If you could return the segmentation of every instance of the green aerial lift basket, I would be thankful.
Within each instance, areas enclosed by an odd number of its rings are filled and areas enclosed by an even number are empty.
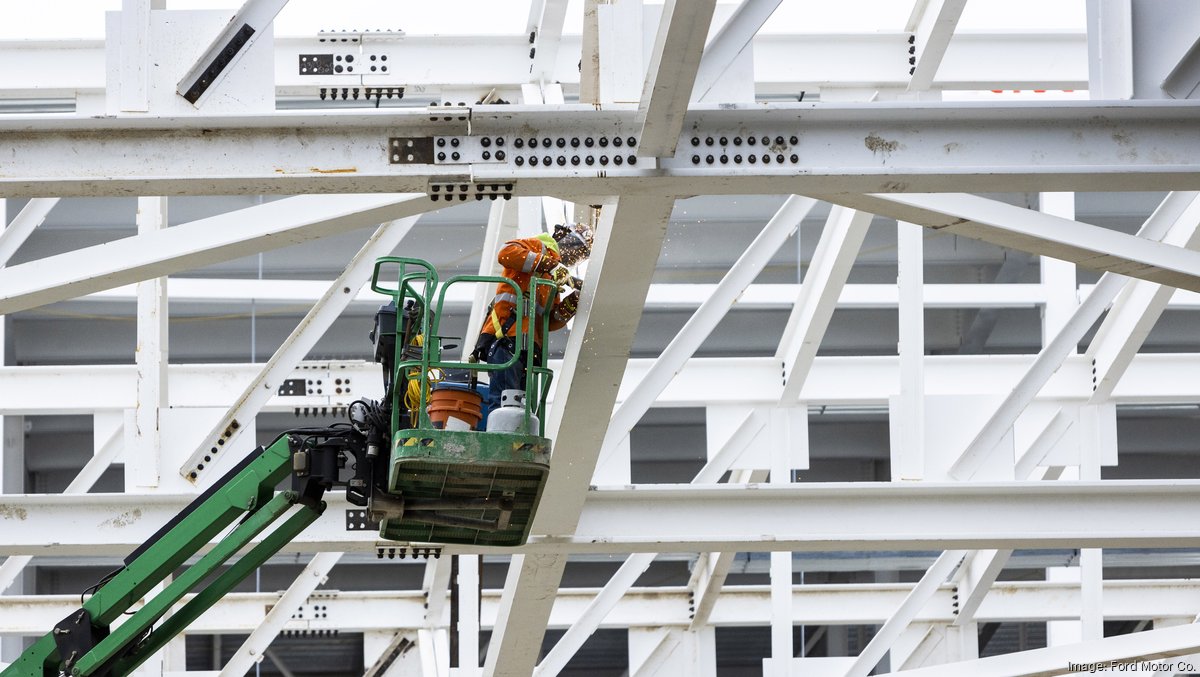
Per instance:
[[[381,520],[380,538],[399,541],[498,546],[515,546],[525,543],[548,475],[551,441],[542,436],[545,403],[552,376],[543,359],[534,363],[533,334],[540,322],[543,336],[548,329],[549,306],[540,312],[510,279],[490,276],[455,276],[439,287],[436,271],[423,260],[389,257],[378,260],[372,280],[372,290],[391,296],[397,310],[395,323],[396,341],[392,386],[393,437],[386,490],[403,508],[402,515]],[[516,350],[508,363],[498,365],[443,361],[438,330],[447,289],[458,282],[507,285],[516,299],[516,315],[526,319],[516,337]],[[472,383],[478,373],[510,368],[526,352],[526,392],[534,395],[525,399],[523,424],[514,432],[487,432],[480,430],[454,430],[435,427],[428,413],[429,388],[435,373],[471,374]],[[388,265],[399,265],[394,288],[380,284],[381,269]],[[405,404],[405,393],[417,392],[415,409]],[[530,295],[535,300],[538,285],[555,286],[535,278]]]

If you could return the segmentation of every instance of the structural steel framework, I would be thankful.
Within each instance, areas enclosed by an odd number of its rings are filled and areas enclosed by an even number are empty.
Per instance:
[[[717,629],[769,627],[769,651],[759,657],[764,675],[1068,675],[1086,664],[1141,661],[1158,675],[1200,668],[1200,585],[1154,565],[1155,557],[1187,567],[1200,539],[1200,479],[1102,479],[1102,469],[1140,463],[1118,439],[1118,410],[1193,411],[1200,402],[1200,340],[1181,338],[1175,351],[1143,351],[1161,316],[1200,310],[1200,119],[1196,8],[1181,2],[1086,0],[1086,31],[956,31],[967,0],[917,0],[906,26],[854,34],[758,33],[782,1],[583,0],[583,35],[564,34],[567,0],[531,0],[527,35],[437,36],[366,30],[275,37],[271,24],[286,0],[251,0],[227,11],[183,11],[156,0],[126,0],[106,17],[105,41],[0,41],[0,241],[0,305],[12,344],[21,313],[71,302],[100,315],[136,306],[136,349],[133,363],[0,364],[0,412],[5,420],[0,491],[0,624],[5,660],[76,606],[76,596],[37,593],[38,566],[99,566],[137,546],[272,427],[258,416],[336,410],[380,393],[376,364],[309,358],[338,318],[379,303],[363,288],[375,258],[401,248],[427,214],[489,201],[478,272],[491,273],[500,243],[566,219],[589,220],[598,232],[581,305],[561,352],[547,426],[554,443],[552,471],[528,544],[512,550],[424,546],[421,590],[338,591],[321,587],[334,568],[396,555],[398,546],[346,528],[345,503],[337,503],[286,551],[305,567],[284,592],[234,592],[189,629],[189,636],[248,635],[214,673],[187,664],[183,637],[140,670],[150,674],[244,674],[262,660],[289,675],[288,658],[270,647],[281,632],[360,633],[367,675],[558,675],[598,629],[628,631],[627,675],[718,674]],[[675,210],[694,195],[787,197],[746,246],[722,253],[720,281],[674,282],[656,273]],[[311,307],[265,363],[168,362],[168,305]],[[887,422],[888,474],[881,482],[808,482],[814,418],[830,410]],[[95,447],[63,493],[24,493],[23,418],[91,416]],[[690,483],[633,483],[643,446],[630,439],[649,411],[705,410],[703,461]],[[334,280],[221,278],[197,269],[369,228],[376,229]],[[21,255],[60,204],[102,197],[137,197],[136,234],[33,257]],[[1011,250],[991,282],[926,281],[932,237],[975,239]],[[771,352],[720,357],[701,350],[724,320],[752,311],[787,314]],[[899,342],[880,355],[825,341],[839,311],[888,310]],[[1130,229],[1077,221],[1075,193],[1156,192],[1157,204]],[[878,574],[873,582],[805,583],[796,557],[837,552]],[[1039,314],[1038,346],[1012,354],[978,354],[1010,310]],[[977,310],[959,355],[927,354],[927,312]],[[1047,623],[1045,647],[980,658],[988,624]],[[806,219],[824,221],[801,280],[782,282],[766,273]],[[870,230],[894,231],[893,280],[850,280]],[[172,197],[267,196],[196,220],[169,220]],[[640,320],[671,311],[689,318],[649,355],[636,345]],[[855,625],[872,629],[860,646],[814,653],[820,634]],[[612,562],[602,586],[565,586],[573,562]],[[655,562],[686,562],[687,584],[638,585]],[[477,332],[487,296],[463,291],[446,302]],[[880,561],[880,551],[915,559],[922,575],[903,583]],[[111,466],[123,468],[123,493],[88,493]],[[303,394],[280,389],[297,379],[326,386]],[[730,579],[753,564],[767,585]],[[1110,574],[1125,555],[1142,578]],[[1070,553],[1055,566],[1029,552]],[[502,584],[482,574],[508,564]],[[1037,195],[1036,210],[1010,194]],[[1042,578],[1013,580],[1014,566]]]

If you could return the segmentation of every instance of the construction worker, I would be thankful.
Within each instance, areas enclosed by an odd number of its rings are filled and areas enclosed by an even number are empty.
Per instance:
[[[503,276],[513,281],[538,309],[539,321],[534,331],[534,362],[538,364],[544,339],[541,333],[540,311],[548,305],[552,287],[539,286],[536,300],[528,296],[533,276],[553,281],[558,285],[548,324],[551,331],[564,327],[577,311],[582,282],[571,275],[567,267],[580,263],[590,255],[593,236],[591,229],[583,224],[555,226],[553,235],[544,233],[534,237],[509,241],[499,252],[498,261],[503,268]],[[502,365],[510,360],[516,349],[516,333],[526,329],[517,322],[515,299],[508,284],[499,284],[483,325],[480,337],[472,354],[476,361]],[[525,390],[527,355],[523,353],[511,368],[490,372],[488,411],[499,409],[503,390]],[[566,291],[570,292],[559,300],[559,294]]]

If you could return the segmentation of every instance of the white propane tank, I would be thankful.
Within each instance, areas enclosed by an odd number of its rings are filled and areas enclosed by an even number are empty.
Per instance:
[[[526,391],[513,389],[502,390],[500,409],[488,413],[486,432],[526,432],[537,435],[540,428],[538,416],[531,414],[529,420],[529,431],[523,431],[525,416],[525,403]]]

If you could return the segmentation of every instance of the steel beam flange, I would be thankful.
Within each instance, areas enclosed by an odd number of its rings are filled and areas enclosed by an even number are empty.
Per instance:
[[[515,185],[514,181],[498,182],[477,182],[470,180],[463,181],[449,181],[429,182],[429,196],[432,201],[444,200],[448,202],[456,201],[464,201],[473,196],[476,201],[486,198],[492,200],[499,198],[507,200],[512,198]]]

